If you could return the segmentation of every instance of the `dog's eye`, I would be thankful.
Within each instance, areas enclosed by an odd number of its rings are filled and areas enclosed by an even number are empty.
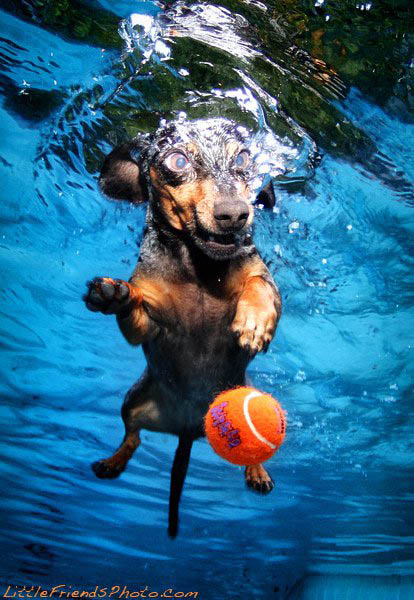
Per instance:
[[[234,162],[235,166],[239,169],[243,169],[247,167],[249,165],[250,161],[250,156],[248,152],[244,150],[239,153]]]
[[[165,159],[164,163],[170,171],[180,172],[186,169],[189,164],[188,158],[183,154],[179,152],[176,152],[171,154]]]

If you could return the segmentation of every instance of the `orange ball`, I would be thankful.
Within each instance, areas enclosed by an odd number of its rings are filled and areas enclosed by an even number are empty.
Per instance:
[[[286,421],[285,415],[278,401],[268,394],[263,393],[251,387],[239,387],[221,393],[215,399],[211,405],[205,419],[205,430],[207,438],[216,453],[233,464],[247,466],[261,463],[269,459],[281,445],[285,437]]]

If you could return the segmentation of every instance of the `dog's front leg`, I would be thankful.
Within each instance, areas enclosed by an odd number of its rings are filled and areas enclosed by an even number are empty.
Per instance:
[[[231,325],[231,329],[238,338],[239,345],[253,356],[262,350],[266,351],[274,335],[277,323],[281,313],[281,299],[277,288],[271,281],[270,276],[254,275],[245,279],[237,305],[234,319]]]
[[[157,325],[152,321],[143,305],[143,294],[138,287],[122,280],[105,277],[96,278],[88,283],[88,291],[84,298],[88,309],[94,312],[101,312],[108,315],[112,314],[116,315],[120,329],[129,343],[136,345],[148,340],[157,333]]]
[[[239,345],[253,356],[258,352],[266,350],[273,337],[281,312],[281,300],[279,292],[264,264],[257,261],[239,280],[241,290],[237,304],[235,316],[231,325],[231,329],[238,338]],[[274,484],[269,474],[262,464],[258,464],[245,467],[245,479],[247,486],[262,494],[267,494],[273,489]]]
[[[149,339],[157,333],[158,327],[151,319],[143,303],[144,294],[138,286],[118,279],[102,277],[88,283],[88,290],[84,298],[87,307],[90,311],[116,315],[120,329],[128,341],[132,344],[139,344]],[[156,426],[157,412],[154,407],[154,403],[148,392],[148,376],[143,378],[139,385],[133,388],[134,394],[129,393],[123,408],[123,418],[125,426],[125,435],[122,443],[115,453],[108,458],[93,463],[92,468],[97,477],[111,479],[119,476],[124,470],[129,460],[140,444],[139,431],[142,426],[154,423]]]

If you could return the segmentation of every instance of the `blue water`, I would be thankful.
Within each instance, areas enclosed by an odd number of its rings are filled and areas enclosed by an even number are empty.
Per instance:
[[[413,301],[413,233],[414,125],[373,103],[356,88],[324,102],[376,144],[376,154],[368,160],[323,149],[321,163],[304,170],[304,183],[293,190],[281,185],[275,211],[257,210],[255,240],[281,289],[285,311],[268,354],[256,357],[249,369],[254,385],[277,396],[289,415],[286,442],[268,465],[276,484],[273,493],[263,498],[245,490],[242,470],[219,459],[204,440],[195,443],[181,506],[181,534],[175,542],[166,533],[170,465],[177,441],[173,436],[144,432],[140,449],[121,478],[112,482],[95,479],[89,464],[115,450],[124,432],[119,412],[123,396],[145,367],[142,351],[126,345],[113,318],[88,313],[81,300],[87,280],[99,274],[128,279],[136,260],[146,209],[111,202],[101,196],[96,185],[101,157],[119,140],[121,118],[115,109],[130,105],[128,132],[151,113],[155,123],[166,109],[158,85],[177,81],[177,103],[192,116],[194,83],[178,73],[180,59],[164,62],[155,55],[141,84],[111,96],[133,60],[119,49],[105,49],[72,40],[0,11],[2,73],[6,78],[4,100],[0,108],[1,232],[1,442],[2,511],[1,584],[87,589],[128,585],[130,590],[198,592],[201,599],[288,598],[307,576],[369,576],[373,591],[378,577],[413,576],[413,445],[412,358],[414,342]],[[57,99],[55,109],[38,119],[16,110],[16,98],[33,88],[47,92]],[[122,2],[117,9],[121,18],[138,11],[156,16],[159,7],[151,3]],[[233,118],[252,119],[237,102],[212,95],[208,100],[214,108],[231,101]],[[113,108],[113,127],[105,98]]]

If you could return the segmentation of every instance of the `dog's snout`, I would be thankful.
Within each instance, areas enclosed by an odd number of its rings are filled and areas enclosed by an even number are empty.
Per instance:
[[[248,206],[244,202],[238,201],[223,201],[215,205],[214,212],[214,217],[219,228],[224,231],[237,231],[243,228],[247,221],[249,216]]]

